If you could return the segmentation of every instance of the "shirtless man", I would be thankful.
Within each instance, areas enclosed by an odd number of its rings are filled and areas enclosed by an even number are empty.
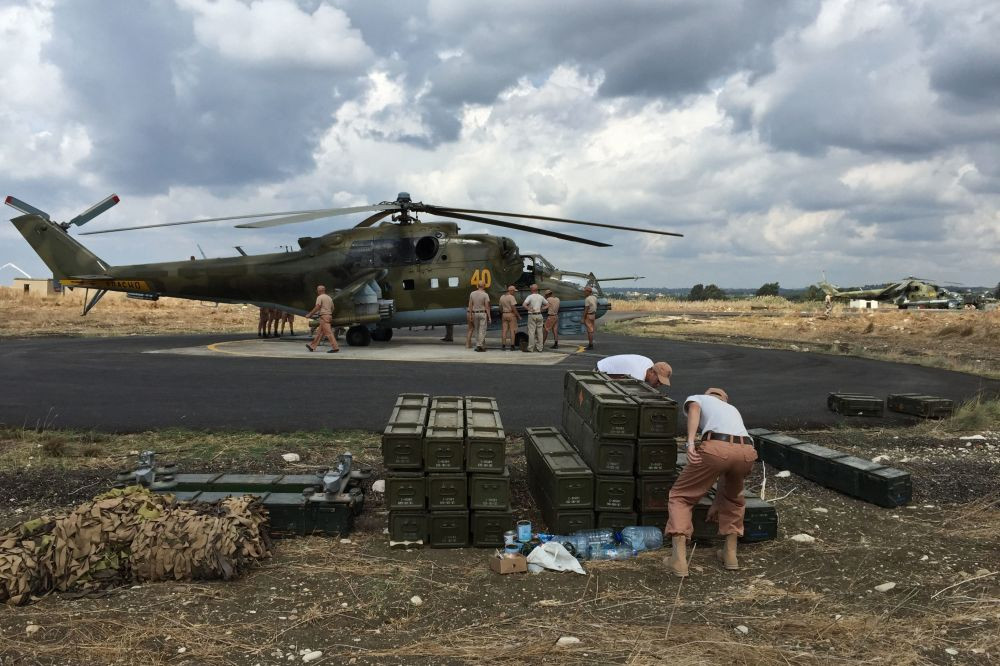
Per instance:
[[[510,350],[514,351],[514,344],[519,321],[520,321],[520,315],[517,309],[517,303],[515,295],[516,289],[515,285],[510,285],[504,295],[500,297],[499,302],[500,310],[502,318],[502,327],[501,342],[503,350],[508,350],[506,346],[508,338],[510,342]]]
[[[331,348],[327,353],[338,353],[340,350],[331,328],[334,306],[332,298],[326,294],[325,286],[319,285],[317,288],[317,296],[316,303],[310,312],[305,317],[312,317],[315,313],[319,315],[319,326],[312,342],[305,345],[310,352],[314,352],[319,343],[324,337],[330,342]]]
[[[554,339],[553,349],[558,348],[558,325],[559,319],[558,315],[560,304],[560,299],[554,295],[552,289],[547,289],[545,293],[545,297],[548,304],[547,317],[544,324],[543,339],[543,345],[550,333]]]
[[[587,349],[594,349],[594,333],[596,324],[597,308],[597,298],[593,294],[593,289],[587,285],[584,290],[585,295],[583,321],[586,330],[589,343]]]

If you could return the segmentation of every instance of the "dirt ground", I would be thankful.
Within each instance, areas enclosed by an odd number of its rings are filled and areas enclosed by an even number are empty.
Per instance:
[[[635,311],[645,314],[641,318],[608,324],[611,331],[642,336],[811,351],[867,357],[946,368],[995,378],[1000,376],[1000,311],[956,310],[901,310],[892,308],[864,311],[837,305],[829,318],[814,304],[796,304],[775,297],[740,301],[716,301],[692,303],[680,301],[653,302],[629,301],[613,302],[616,311]]]
[[[758,491],[766,475],[765,497],[775,501],[780,523],[777,541],[741,547],[742,571],[721,571],[709,543],[698,543],[692,555],[693,575],[682,582],[666,573],[659,550],[625,562],[585,562],[586,575],[546,573],[499,576],[487,571],[488,550],[389,549],[381,496],[368,490],[365,511],[350,539],[306,538],[277,541],[274,557],[236,582],[156,583],[115,590],[100,598],[68,599],[54,595],[22,608],[0,608],[0,664],[301,664],[305,652],[323,651],[316,664],[564,663],[783,664],[988,664],[1000,659],[1000,428],[962,432],[938,424],[891,430],[862,429],[854,425],[799,436],[867,458],[879,456],[914,475],[913,505],[890,510],[854,500],[795,476],[780,478],[758,465],[747,486]],[[71,505],[103,489],[139,448],[153,448],[188,471],[290,472],[317,468],[346,448],[381,476],[378,436],[365,433],[294,433],[283,435],[173,431],[126,435],[0,430],[0,529],[47,510]],[[508,446],[517,515],[540,519],[527,491],[522,442],[512,437]],[[284,463],[280,453],[299,452],[302,463]],[[789,538],[804,532],[816,542],[802,545]],[[580,642],[559,648],[555,641],[568,635]],[[891,581],[896,587],[882,594],[874,587]],[[41,628],[29,637],[25,629],[33,623]]]

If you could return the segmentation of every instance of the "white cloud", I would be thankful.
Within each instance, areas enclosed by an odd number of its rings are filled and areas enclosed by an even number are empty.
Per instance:
[[[293,0],[252,0],[248,3],[237,0],[176,0],[179,6],[195,14],[194,27],[197,40],[228,58],[258,65],[276,65],[291,64],[334,69],[351,69],[363,64],[373,56],[359,31],[351,26],[351,21],[341,9],[323,4],[311,13],[304,11]]]

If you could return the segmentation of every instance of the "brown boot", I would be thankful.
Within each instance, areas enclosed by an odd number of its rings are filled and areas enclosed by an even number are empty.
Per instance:
[[[688,566],[686,550],[686,537],[682,535],[676,535],[672,537],[672,551],[670,557],[665,561],[673,574],[679,577],[686,577],[688,574]]]
[[[717,551],[718,558],[726,570],[736,570],[740,569],[737,557],[737,546],[738,534],[726,534],[723,547]]]

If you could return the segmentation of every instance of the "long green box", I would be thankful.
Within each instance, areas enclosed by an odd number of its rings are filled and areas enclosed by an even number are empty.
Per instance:
[[[580,382],[589,381],[593,381],[605,383],[611,380],[610,376],[600,371],[571,371],[565,373],[563,382],[564,396],[564,402],[570,405],[575,409],[579,410],[578,401],[582,403],[582,395],[578,395],[578,386]]]
[[[610,528],[619,533],[625,527],[639,525],[639,521],[638,514],[634,512],[606,512],[600,511],[596,513],[596,528]]]
[[[838,491],[854,497],[860,497],[862,478],[864,474],[884,468],[884,466],[871,461],[853,456],[844,456],[837,459],[830,473],[824,481],[824,485]]]
[[[432,398],[427,425],[445,428],[465,428],[465,417],[464,398],[457,396],[437,396]]]
[[[269,530],[283,534],[294,535],[307,535],[312,533],[315,529],[314,511],[307,510],[306,500],[301,493],[270,493],[263,499],[263,504],[267,508],[269,516]]]
[[[579,450],[583,437],[583,419],[575,409],[567,403],[563,402],[561,408],[562,412],[561,417],[561,421],[562,429],[569,443]]]
[[[599,512],[632,512],[635,503],[636,489],[636,481],[633,477],[611,476],[599,476],[594,477],[594,509]]]
[[[639,476],[652,476],[673,474],[678,464],[678,451],[677,444],[672,440],[651,440],[641,439],[637,442],[635,457],[635,473]]]
[[[431,512],[428,516],[429,545],[434,548],[461,548],[469,545],[469,511],[465,510],[454,511]]]
[[[275,482],[280,479],[282,475],[263,474],[259,475],[241,474],[222,474],[211,483],[210,490],[216,492],[222,492],[235,491],[247,493],[263,493],[275,491]]]
[[[614,378],[613,380],[619,388],[632,397],[639,405],[638,438],[659,438],[676,437],[678,424],[678,407],[677,402],[664,395],[654,388],[642,381],[632,378]]]
[[[954,411],[954,402],[950,399],[914,393],[899,393],[887,395],[886,406],[890,411],[907,414],[929,419],[944,418],[950,417]]]
[[[828,395],[827,405],[830,410],[843,415],[850,416],[883,416],[883,399],[866,394],[844,393],[833,392]]]
[[[820,445],[809,443],[805,443],[793,447],[796,453],[802,456],[804,463],[804,468],[801,475],[827,486],[827,480],[832,478],[836,471],[838,458],[846,457],[844,453]]]
[[[581,439],[577,444],[577,448],[581,456],[596,474],[632,475],[635,463],[636,445],[632,440],[606,438],[598,436],[587,423],[582,423],[581,428]]]
[[[441,474],[428,474],[425,478],[428,509],[432,511],[467,509],[468,485],[467,476],[463,473],[443,473]]]
[[[388,469],[409,470],[418,470],[423,468],[423,440],[425,428],[424,424],[406,423],[389,423],[384,430],[381,441],[381,448],[384,464]]]
[[[800,469],[793,469],[793,465],[797,468],[804,468],[804,461],[798,452],[790,452],[790,448],[806,443],[799,439],[779,433],[769,433],[754,436],[754,440],[760,459],[765,463],[781,470],[786,470],[798,472]]]
[[[638,434],[639,405],[629,396],[625,394],[612,383],[600,384],[589,382],[581,382],[578,389],[583,395],[583,401],[578,411],[586,424],[590,426],[598,436],[610,438],[634,439]]]
[[[677,477],[673,474],[665,476],[644,476],[636,479],[636,498],[639,511],[643,513],[657,513],[667,511],[669,491]]]
[[[912,498],[912,481],[909,473],[893,468],[885,468],[863,473],[860,482],[860,498],[883,507],[890,508],[908,504]]]
[[[468,482],[469,509],[495,511],[506,510],[510,508],[511,495],[510,490],[510,469],[504,468],[503,474],[470,474]]]
[[[504,533],[514,529],[514,521],[512,511],[472,511],[470,517],[470,523],[472,539],[472,545],[476,547],[501,547],[504,543]]]
[[[420,511],[390,511],[388,519],[390,540],[395,541],[419,541],[428,542],[428,522],[427,513]]]
[[[319,501],[314,496],[307,500],[307,504],[313,505],[313,533],[331,536],[337,535],[344,536],[350,533],[353,527],[354,511],[345,504]]]
[[[525,453],[529,471],[533,475],[543,491],[554,503],[553,508],[563,509],[586,508],[593,508],[594,490],[594,474],[555,428],[527,428],[525,440]]]
[[[406,510],[423,510],[426,506],[426,483],[425,476],[418,472],[394,472],[385,476],[386,488],[385,499],[387,508],[391,510],[401,509]]]

